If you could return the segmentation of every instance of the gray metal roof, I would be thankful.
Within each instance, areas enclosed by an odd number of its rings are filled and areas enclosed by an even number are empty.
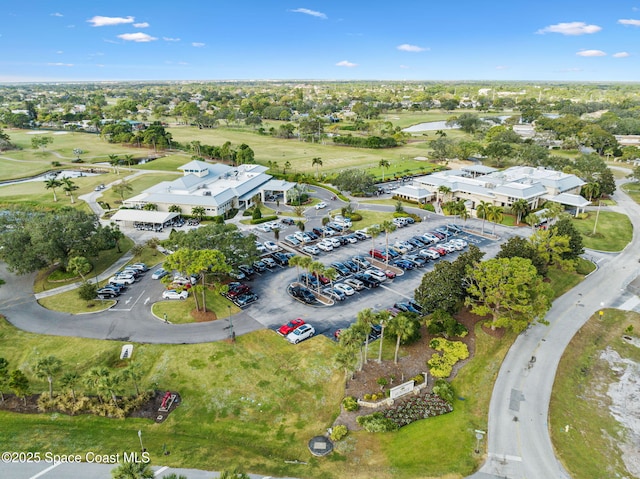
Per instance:
[[[581,208],[588,206],[591,202],[580,195],[571,194],[565,193],[561,193],[550,200],[565,205]]]
[[[137,209],[119,209],[111,218],[112,220],[117,221],[144,222],[146,223],[163,224],[180,215],[179,213],[171,212],[167,212],[149,211]]]

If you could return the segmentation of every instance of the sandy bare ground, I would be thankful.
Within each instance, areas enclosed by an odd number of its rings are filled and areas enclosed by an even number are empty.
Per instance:
[[[614,349],[608,348],[601,353],[600,358],[606,361],[619,378],[618,382],[610,383],[607,393],[611,400],[610,411],[613,416],[627,432],[624,442],[618,443],[622,453],[622,459],[628,471],[635,477],[640,477],[640,363],[622,357]],[[640,348],[640,341],[636,338],[628,341]]]

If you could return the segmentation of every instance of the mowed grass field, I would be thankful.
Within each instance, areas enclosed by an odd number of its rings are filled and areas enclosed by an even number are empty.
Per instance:
[[[557,455],[572,477],[583,479],[600,479],[604,477],[631,477],[622,460],[622,453],[619,443],[627,434],[624,427],[614,418],[609,408],[612,403],[607,391],[610,385],[618,383],[621,373],[612,370],[606,361],[600,358],[601,352],[608,348],[615,350],[622,358],[640,363],[640,349],[621,338],[625,333],[637,339],[640,328],[640,317],[637,313],[617,310],[605,310],[603,316],[594,315],[573,338],[564,352],[557,371],[552,394],[549,413],[551,438]],[[625,331],[630,325],[633,329],[632,333]],[[629,447],[628,455],[634,448]]]
[[[631,240],[633,232],[633,227],[628,217],[621,213],[601,210],[599,214],[595,211],[590,211],[587,219],[574,219],[573,223],[576,228],[583,236],[584,247],[601,251],[615,252],[622,251]],[[594,226],[596,227],[596,234],[593,236]],[[598,220],[596,226],[596,216]]]

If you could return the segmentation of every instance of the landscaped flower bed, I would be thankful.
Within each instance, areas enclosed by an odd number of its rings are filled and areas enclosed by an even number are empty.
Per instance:
[[[383,411],[383,416],[391,420],[400,427],[407,425],[415,421],[448,413],[453,411],[453,407],[447,402],[435,394],[427,393],[423,395],[411,398],[399,405]]]

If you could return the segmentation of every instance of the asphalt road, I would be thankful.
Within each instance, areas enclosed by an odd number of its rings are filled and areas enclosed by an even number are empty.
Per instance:
[[[546,318],[550,323],[547,327],[538,323],[519,336],[510,350],[502,365],[494,387],[489,411],[488,444],[487,460],[479,472],[469,477],[476,479],[542,479],[570,477],[555,456],[549,434],[548,413],[553,384],[559,362],[566,347],[573,336],[588,319],[601,308],[614,307],[622,309],[634,309],[640,302],[638,298],[627,292],[625,287],[638,275],[640,214],[640,207],[619,190],[614,196],[618,205],[610,209],[627,213],[634,226],[633,240],[621,254],[604,254],[590,253],[596,260],[599,268],[579,285],[555,301]]]

